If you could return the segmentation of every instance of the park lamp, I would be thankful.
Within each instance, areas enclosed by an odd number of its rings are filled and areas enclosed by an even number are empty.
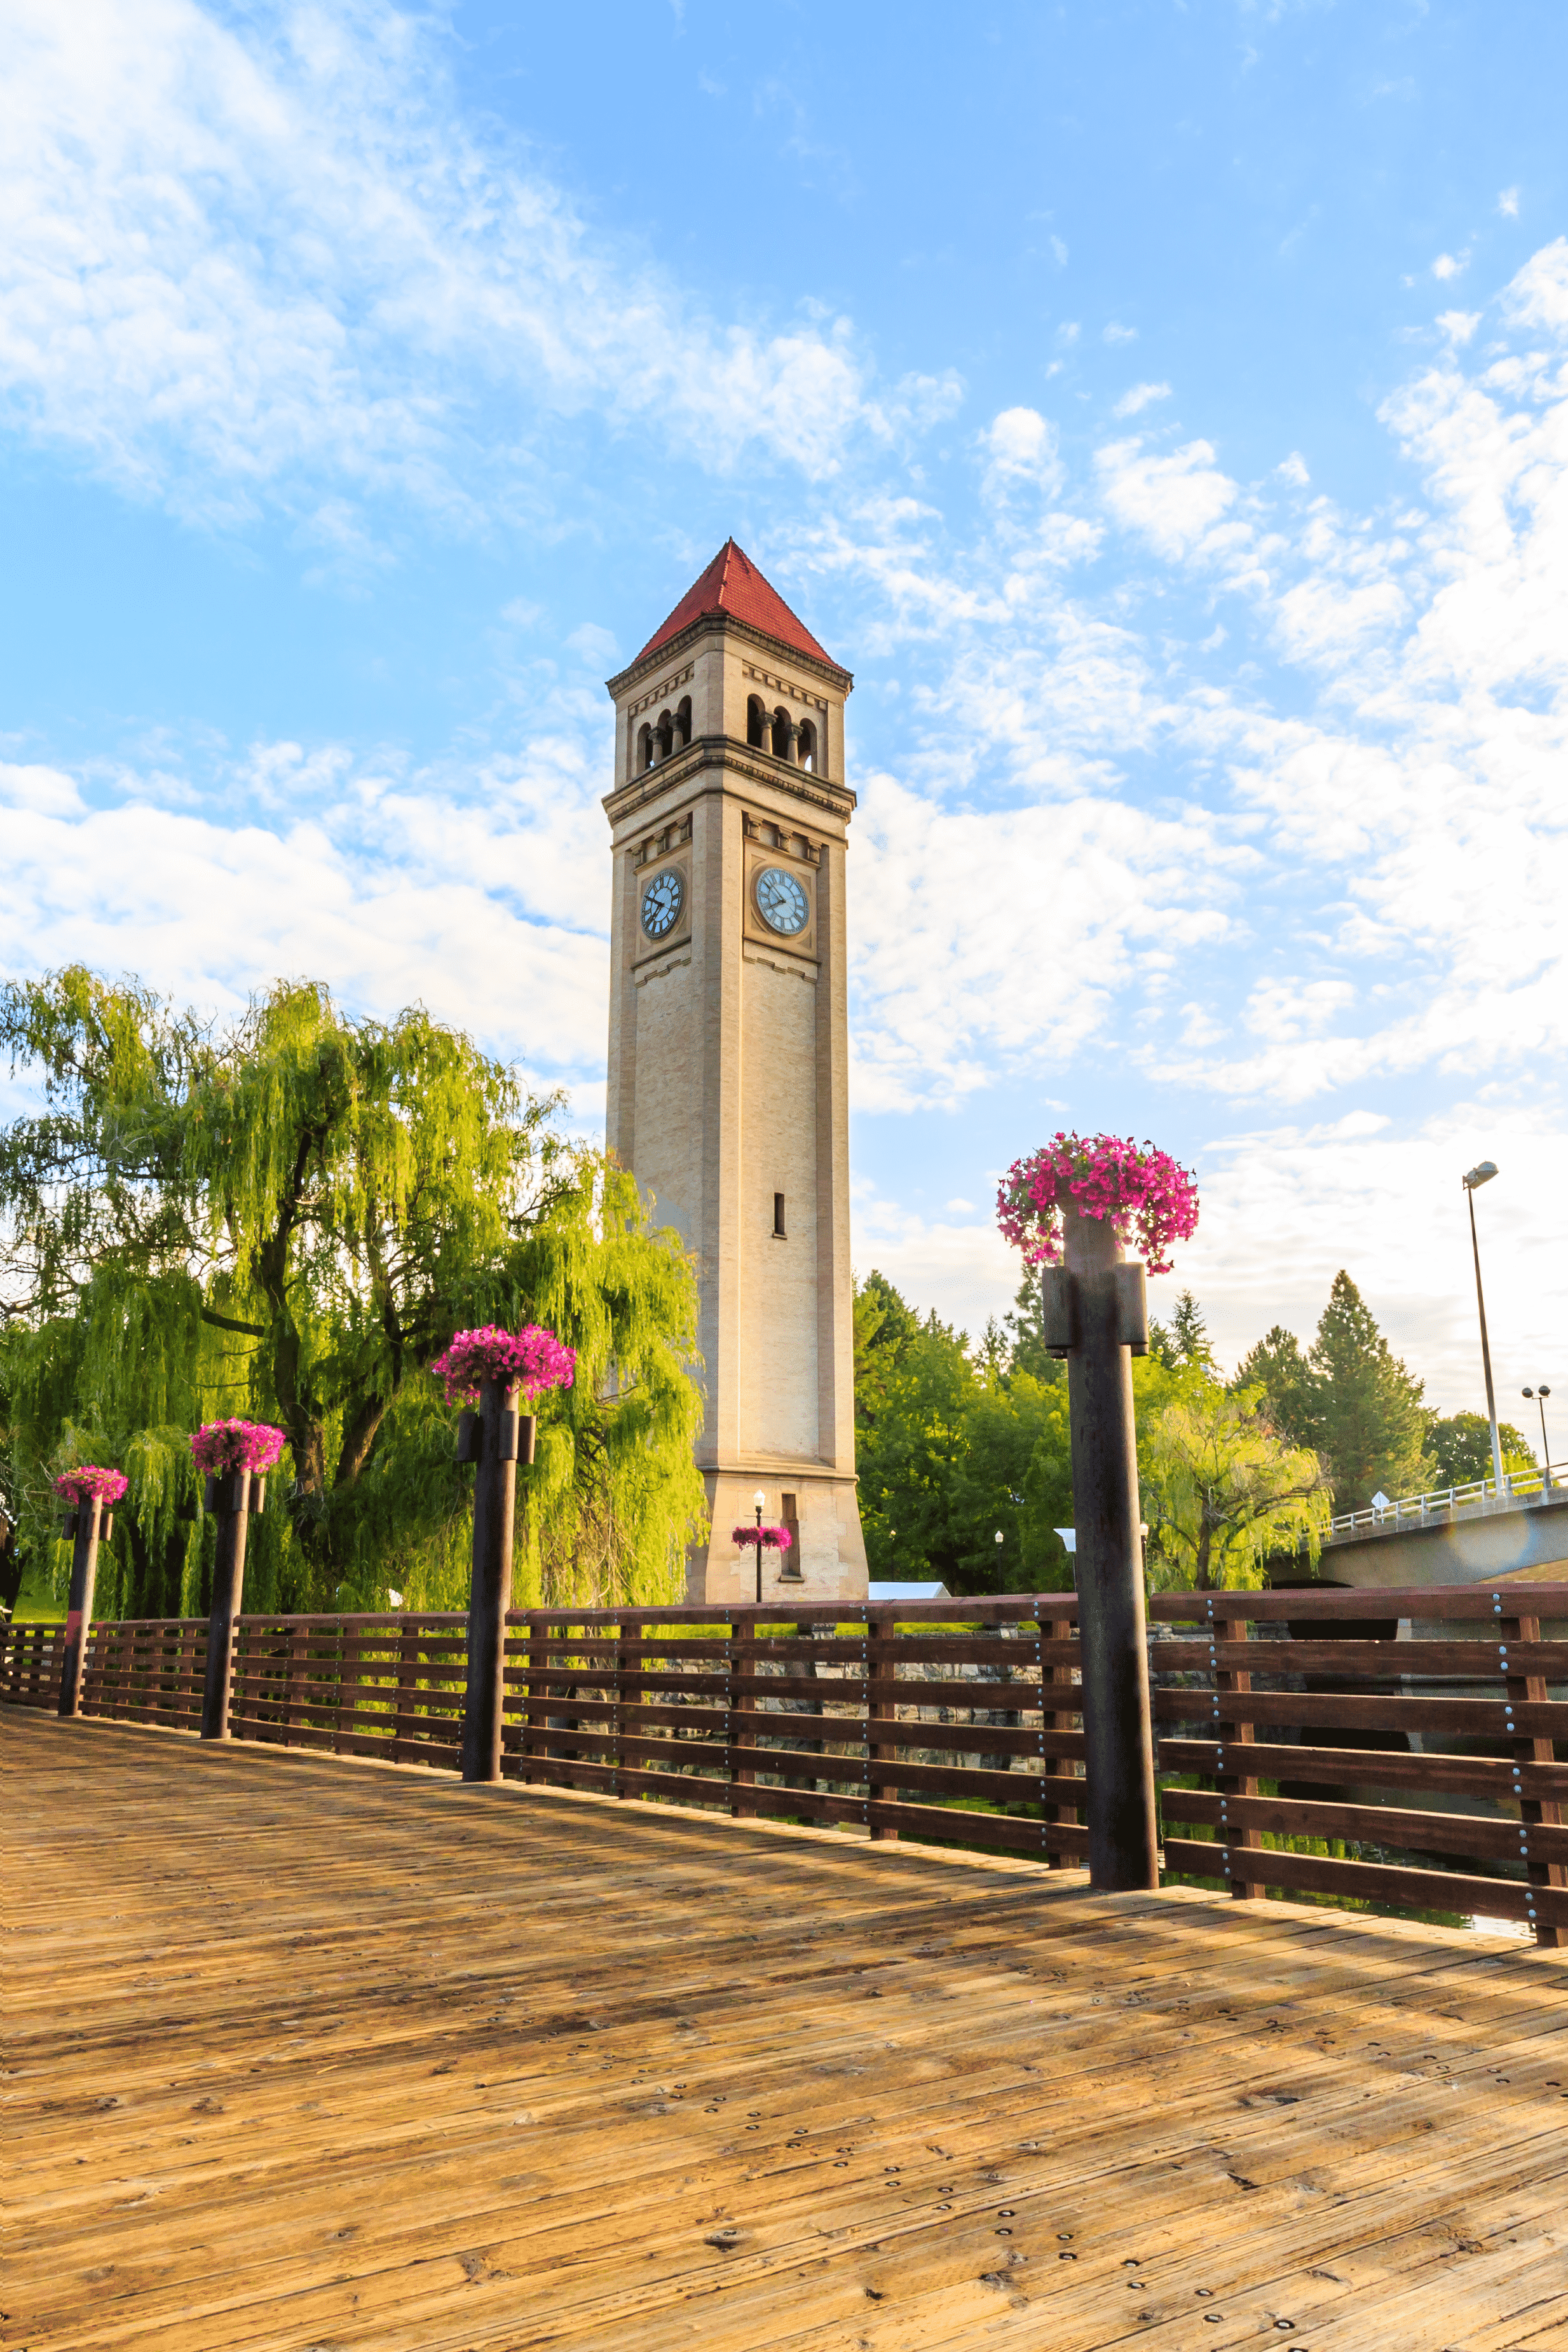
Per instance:
[[[1474,1204],[1474,1192],[1499,1174],[1497,1164],[1484,1159],[1463,1175],[1462,1185],[1467,1193],[1473,1253],[1495,1495],[1500,1500],[1503,1491],[1503,1475],[1500,1435],[1482,1286]]]

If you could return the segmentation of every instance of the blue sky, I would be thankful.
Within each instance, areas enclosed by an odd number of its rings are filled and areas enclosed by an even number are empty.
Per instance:
[[[1148,1134],[1199,1170],[1204,1223],[1182,1262],[1229,1358],[1277,1318],[1306,1332],[1345,1263],[1440,1405],[1479,1401],[1458,1172],[1488,1152],[1504,1174],[1482,1198],[1500,1388],[1552,1378],[1563,1319],[1568,483],[1568,200],[1561,126],[1568,19],[1557,5],[1146,4],[988,8],[711,5],[201,7],[190,0],[10,0],[0,24],[0,773],[5,966],[27,972],[78,956],[223,1013],[278,971],[322,975],[359,1011],[423,1000],[602,1117],[610,712],[602,688],[732,530],[858,681],[852,706],[855,1255],[975,1328],[1017,1281],[989,1219],[997,1172],[1060,1124]]]

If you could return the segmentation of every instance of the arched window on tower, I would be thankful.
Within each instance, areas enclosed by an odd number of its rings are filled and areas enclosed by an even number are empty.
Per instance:
[[[645,721],[639,730],[637,738],[636,772],[641,772],[653,766],[654,762],[652,728]]]
[[[771,752],[773,747],[771,720],[759,698],[753,696],[748,698],[747,737],[748,746]]]
[[[814,772],[818,771],[817,731],[814,722],[807,719],[800,723],[797,759],[801,768]]]
[[[791,714],[782,706],[779,706],[772,715],[772,748],[776,756],[788,760],[791,758],[792,743],[795,730]]]
[[[666,709],[661,715],[655,730],[658,760],[662,761],[669,758],[674,746],[674,723],[671,712]]]
[[[674,715],[675,737],[675,748],[684,748],[689,745],[692,740],[692,704],[690,696],[682,698]]]

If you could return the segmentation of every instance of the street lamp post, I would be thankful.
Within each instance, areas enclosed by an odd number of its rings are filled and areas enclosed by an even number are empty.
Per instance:
[[[1552,1485],[1550,1454],[1544,1413],[1544,1402],[1552,1392],[1548,1384],[1541,1383],[1533,1390],[1527,1386],[1521,1391],[1526,1400],[1537,1401],[1541,1423],[1542,1444],[1542,1471],[1543,1487]]]
[[[1495,1163],[1483,1160],[1461,1178],[1469,1203],[1488,1412],[1494,1477],[1494,1492],[1500,1500],[1504,1487],[1500,1436],[1479,1262],[1474,1204],[1474,1191],[1495,1177],[1499,1171]]]
[[[760,1607],[763,1598],[762,1570],[762,1516],[766,1502],[765,1490],[755,1490],[753,1498],[757,1528],[756,1543],[756,1602]]]

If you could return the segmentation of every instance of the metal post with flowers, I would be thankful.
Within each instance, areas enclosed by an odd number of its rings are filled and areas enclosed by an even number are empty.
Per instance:
[[[775,1549],[786,1553],[791,1547],[792,1538],[788,1528],[782,1524],[764,1524],[762,1517],[766,1497],[760,1489],[754,1498],[756,1525],[751,1527],[742,1522],[732,1530],[732,1541],[739,1548],[756,1545],[756,1604],[760,1607],[763,1601],[762,1556],[764,1549]]]
[[[461,1771],[465,1782],[495,1782],[501,1778],[506,1618],[510,1609],[517,1461],[531,1465],[535,1448],[535,1416],[517,1412],[519,1393],[531,1402],[550,1388],[572,1384],[575,1353],[542,1327],[528,1327],[514,1335],[489,1327],[458,1333],[430,1369],[444,1383],[447,1402],[477,1399],[477,1410],[460,1414],[456,1459],[476,1465],[472,1576],[468,1618],[466,1687],[461,1741]]]
[[[63,1534],[74,1542],[57,1712],[61,1717],[76,1717],[81,1709],[83,1658],[93,1612],[99,1544],[109,1538],[112,1528],[112,1506],[125,1495],[128,1482],[124,1475],[116,1469],[85,1464],[55,1477],[56,1490],[67,1506]]]
[[[1049,1144],[1010,1168],[998,1191],[998,1226],[1031,1265],[1041,1266],[1043,1337],[1051,1354],[1067,1360],[1087,1785],[1085,1794],[1092,1885],[1097,1892],[1157,1887],[1158,1851],[1131,1355],[1148,1349],[1145,1273],[1169,1271],[1169,1245],[1195,1231],[1199,1212],[1195,1180],[1162,1150],[1124,1139],[1059,1132]],[[1135,1240],[1145,1264],[1123,1262],[1122,1244]]]
[[[190,1440],[195,1467],[205,1475],[204,1507],[216,1517],[216,1549],[206,1652],[201,1730],[202,1739],[228,1738],[235,1620],[241,1608],[248,1517],[263,1512],[267,1473],[277,1463],[287,1443],[285,1432],[273,1426],[232,1419],[204,1425]]]

